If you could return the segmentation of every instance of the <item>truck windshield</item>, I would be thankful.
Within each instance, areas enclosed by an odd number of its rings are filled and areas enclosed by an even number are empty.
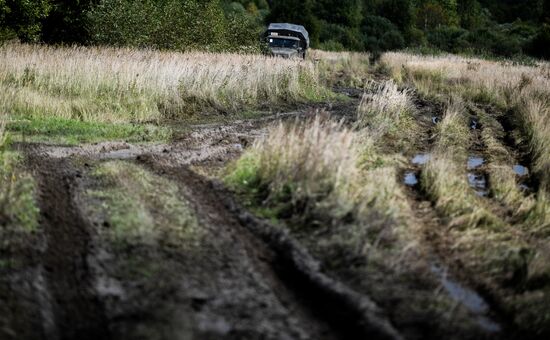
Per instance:
[[[279,38],[271,38],[270,37],[269,42],[270,47],[281,48],[292,48],[296,49],[299,47],[298,44],[299,42],[295,40]]]

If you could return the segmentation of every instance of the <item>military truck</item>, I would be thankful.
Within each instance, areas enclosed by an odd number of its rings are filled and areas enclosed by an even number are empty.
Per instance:
[[[286,23],[273,23],[269,25],[265,34],[268,47],[269,54],[280,57],[287,58],[301,58],[305,59],[307,50],[309,47],[309,35],[304,26]]]

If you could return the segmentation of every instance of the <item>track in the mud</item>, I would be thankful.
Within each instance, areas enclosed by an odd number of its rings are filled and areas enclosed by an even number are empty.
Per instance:
[[[147,338],[170,339],[179,337],[205,339],[361,339],[370,337],[378,339],[400,339],[402,335],[389,320],[387,311],[381,310],[369,296],[352,289],[342,281],[322,271],[320,264],[290,234],[254,217],[235,202],[235,198],[221,186],[192,171],[189,166],[220,167],[236,157],[257,137],[263,135],[266,124],[285,118],[315,115],[315,109],[256,121],[245,121],[230,125],[201,126],[172,144],[145,146],[111,143],[72,148],[49,146],[25,146],[29,165],[37,176],[40,194],[41,224],[47,244],[37,266],[39,277],[43,277],[42,291],[36,301],[43,314],[38,322],[29,312],[27,324],[41,324],[40,337],[46,339],[106,339]],[[142,245],[123,252],[111,250],[97,234],[103,223],[86,214],[81,196],[95,181],[88,168],[113,159],[134,163],[176,184],[182,197],[191,202],[207,237],[201,246],[205,252],[191,255],[180,250],[165,250]],[[435,126],[441,119],[441,107],[418,101],[424,133],[415,146],[418,152],[402,175],[415,216],[424,227],[427,248],[431,249],[432,273],[446,294],[469,311],[489,337],[506,338],[509,315],[503,315],[490,298],[471,289],[472,282],[456,274],[458,268],[446,258],[445,250],[452,246],[445,236],[445,224],[419,186],[422,164],[429,159]],[[133,281],[116,272],[135,257],[145,261],[163,263],[158,276],[142,281]],[[473,157],[484,152],[477,130],[484,128],[473,118],[472,125],[474,142]],[[471,174],[484,179],[484,188],[471,188],[487,196],[487,176],[481,164],[472,164]],[[353,105],[348,104],[335,110],[340,117],[352,113]],[[103,283],[102,291],[98,291],[98,281]]]
[[[245,225],[257,223],[228,208],[227,203],[236,209],[229,193],[211,186],[210,182],[182,166],[191,163],[225,162],[239,154],[242,149],[233,143],[261,131],[263,122],[251,129],[247,123],[230,129],[221,138],[219,127],[202,127],[202,133],[191,137],[194,144],[186,140],[173,146],[154,146],[150,149],[105,145],[92,149],[21,146],[27,152],[28,165],[37,177],[41,215],[40,226],[47,241],[39,264],[44,270],[44,302],[35,308],[49,310],[40,320],[31,320],[36,316],[22,315],[22,319],[42,325],[41,339],[96,339],[150,337],[144,334],[158,333],[160,339],[183,338],[272,339],[288,338],[305,339],[355,339],[370,335],[382,339],[400,339],[399,335],[370,301],[321,273],[316,262],[296,242],[277,232],[269,240],[251,232],[255,227]],[[209,252],[203,260],[196,254],[187,260],[185,253],[165,252],[161,249],[152,250],[154,260],[182,261],[169,269],[183,272],[184,276],[174,273],[170,277],[157,277],[173,295],[173,301],[162,292],[149,292],[144,288],[136,288],[132,282],[124,282],[124,277],[114,278],[108,268],[113,255],[99,255],[110,251],[108,245],[99,244],[98,228],[102,224],[85,214],[81,197],[94,180],[91,176],[89,167],[109,159],[136,160],[160,176],[168,177],[179,185],[181,194],[190,200],[209,239],[203,246]],[[184,331],[174,330],[173,317],[179,314],[183,324]],[[124,295],[135,296],[136,301],[112,301],[113,293],[117,299]],[[158,319],[148,332],[147,320],[140,321],[142,317]],[[211,152],[219,138],[226,139],[219,151]],[[199,286],[185,283],[178,288],[176,280],[198,281]],[[147,295],[154,296],[162,301],[152,301]],[[150,154],[165,156],[154,160]],[[15,333],[24,334],[16,328]],[[117,256],[131,256],[123,253]]]
[[[47,286],[51,294],[55,324],[56,328],[52,331],[58,335],[60,339],[109,339],[109,334],[101,303],[94,294],[92,276],[88,268],[87,257],[89,252],[91,227],[80,215],[75,201],[74,192],[79,175],[77,171],[68,167],[66,161],[43,158],[33,160],[38,179],[40,196],[41,225],[46,235],[47,246],[43,258],[43,264]]]

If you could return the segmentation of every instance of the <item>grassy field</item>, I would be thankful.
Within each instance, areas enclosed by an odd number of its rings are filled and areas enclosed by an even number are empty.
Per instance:
[[[300,103],[323,101],[335,96],[322,82],[319,70],[312,61],[278,60],[257,55],[201,53],[177,53],[115,48],[55,47],[14,44],[4,44],[0,49],[0,88],[4,95],[0,99],[0,110],[8,119],[8,129],[32,141],[35,135],[63,140],[68,138],[68,142],[125,139],[133,141],[166,140],[170,135],[166,122],[195,123],[222,116],[236,115],[253,110],[271,110]]]
[[[317,316],[310,301],[337,301],[344,290],[369,299],[369,308],[407,339],[479,339],[515,337],[538,338],[550,334],[550,248],[550,69],[549,63],[522,65],[453,56],[431,57],[389,52],[374,64],[368,54],[311,51],[307,60],[286,60],[248,54],[186,53],[91,47],[52,47],[9,43],[0,47],[0,220],[3,252],[0,265],[7,273],[0,282],[0,297],[9,296],[6,310],[29,311],[0,319],[0,338],[14,320],[33,321],[45,305],[24,305],[29,301],[56,301],[51,308],[62,331],[71,330],[72,318],[96,330],[106,325],[127,337],[166,331],[184,334],[253,334],[273,340],[288,331],[300,338],[319,338],[354,320],[334,326],[332,305]],[[10,295],[17,280],[46,281],[54,298]],[[44,277],[21,273],[29,268],[10,265],[12,251]],[[94,319],[95,309],[79,308],[99,300],[108,312]],[[326,289],[328,277],[340,288],[319,294],[319,284]],[[136,325],[130,314],[147,320],[147,326]],[[85,293],[65,300],[66,289]],[[179,332],[180,314],[189,327]],[[303,302],[291,297],[310,293]],[[45,240],[28,247],[34,237]]]

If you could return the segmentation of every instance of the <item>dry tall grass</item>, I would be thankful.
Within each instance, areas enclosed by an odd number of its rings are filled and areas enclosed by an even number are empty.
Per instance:
[[[0,103],[0,111],[4,114],[20,114],[38,116],[51,116],[92,121],[112,122],[157,120],[163,117],[175,117],[199,110],[219,110],[228,112],[257,107],[264,104],[278,104],[318,98],[328,92],[319,85],[317,70],[312,62],[278,59],[256,55],[200,53],[182,53],[112,48],[78,47],[70,48],[17,44],[7,44],[0,47],[0,89],[3,93]]]
[[[459,95],[465,102],[488,103],[507,116],[502,122],[514,125],[529,144],[533,160],[532,169],[540,183],[540,188],[535,195],[527,195],[519,189],[517,177],[512,171],[513,159],[504,144],[503,129],[493,113],[476,112],[482,127],[481,138],[486,148],[490,188],[493,197],[487,200],[472,197],[471,191],[466,180],[464,166],[459,166],[453,158],[460,154],[461,144],[467,142],[467,138],[460,138],[464,133],[460,132],[445,142],[439,138],[438,145],[448,145],[440,150],[427,165],[424,174],[427,191],[435,198],[437,206],[460,223],[472,226],[489,225],[493,228],[450,229],[449,236],[453,243],[450,247],[474,279],[491,289],[502,309],[514,316],[515,327],[530,332],[548,332],[549,318],[547,297],[549,272],[547,264],[549,257],[545,249],[550,231],[550,201],[547,196],[550,189],[550,121],[549,117],[550,95],[550,64],[542,63],[532,66],[527,66],[452,56],[438,57],[425,57],[396,53],[387,53],[383,58],[383,62],[388,65],[393,77],[399,81],[412,83],[417,89],[427,95],[443,98]],[[504,204],[493,204],[494,198]],[[462,121],[463,129],[469,129]],[[439,129],[445,124],[445,118]]]
[[[388,53],[382,56],[382,62],[389,67],[394,79],[412,81],[417,88],[428,94],[448,93],[459,94],[471,100],[486,102],[497,105],[502,108],[514,110],[528,138],[535,161],[533,170],[538,176],[543,188],[550,191],[550,158],[550,63],[540,62],[533,66],[517,65],[510,62],[498,62],[454,56],[435,57],[419,56],[402,53]]]
[[[404,89],[400,90],[395,82],[390,80],[380,83],[371,81],[366,84],[368,91],[364,93],[358,109],[358,123],[363,126],[367,124],[373,119],[381,120],[385,124],[390,124],[394,125],[399,123],[402,117],[414,111],[414,105],[410,95],[411,89]]]
[[[320,77],[324,82],[331,86],[347,86],[360,88],[364,86],[365,81],[371,77],[369,73],[370,69],[370,56],[368,53],[346,52],[330,52],[318,50],[312,50],[309,54],[309,59],[314,61],[318,64],[317,67],[319,71]]]
[[[343,127],[338,123],[317,117],[311,121],[291,125],[280,124],[270,129],[266,137],[256,142],[236,164],[228,178],[229,183],[238,188],[259,189],[265,202],[289,202],[294,206],[305,208],[305,214],[309,213],[334,219],[350,214],[360,221],[367,217],[369,211],[375,210],[387,216],[397,217],[403,205],[403,196],[396,178],[396,171],[394,167],[363,168],[363,146],[365,142],[359,134]]]

